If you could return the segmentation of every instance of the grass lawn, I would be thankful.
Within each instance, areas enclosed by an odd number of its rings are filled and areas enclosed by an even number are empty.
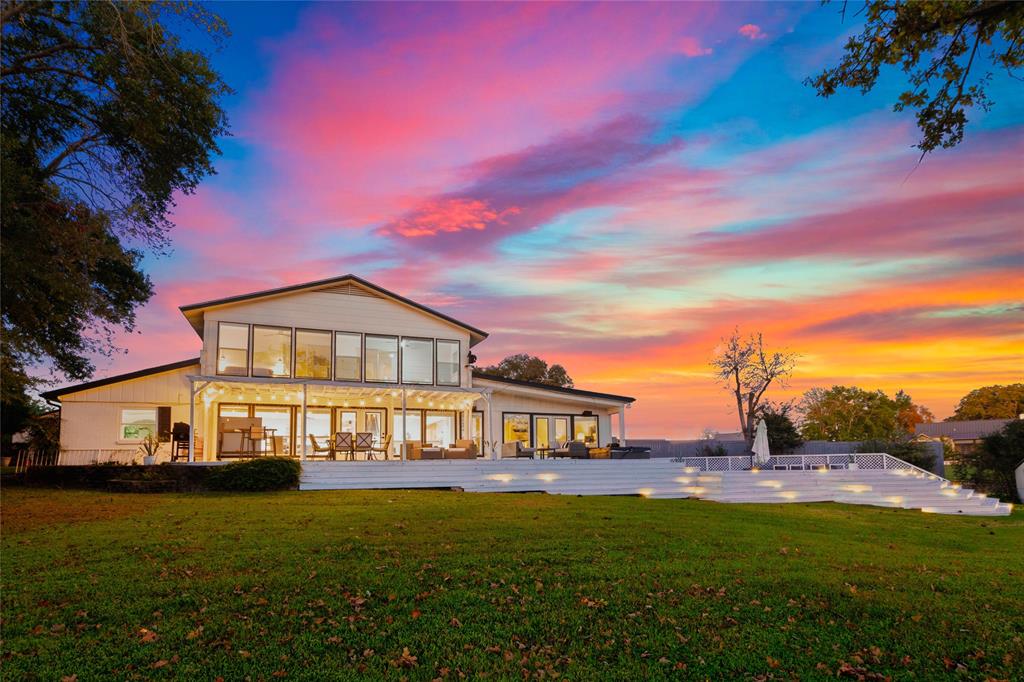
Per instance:
[[[945,517],[908,511],[836,505],[724,505],[695,501],[398,491],[198,495],[141,495],[6,488],[2,500],[2,678],[59,680],[63,676],[91,679],[330,679],[373,675],[427,679],[488,674],[494,677],[761,679],[1022,679],[1024,670],[1024,514],[995,519]]]

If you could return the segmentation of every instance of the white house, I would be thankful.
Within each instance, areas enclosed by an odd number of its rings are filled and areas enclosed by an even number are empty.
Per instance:
[[[352,275],[181,306],[180,310],[204,343],[199,357],[43,393],[45,399],[60,403],[62,464],[132,460],[146,434],[155,434],[163,441],[162,460],[178,452],[184,460],[213,461],[261,452],[304,458],[321,455],[335,433],[363,434],[377,452],[360,452],[350,457],[402,458],[433,447],[450,448],[460,440],[473,440],[482,457],[500,457],[500,443],[522,442],[525,447],[549,448],[574,439],[594,448],[611,442],[614,414],[618,439],[625,441],[625,409],[635,400],[631,397],[510,380],[486,375],[471,369],[471,349],[488,337],[481,330]],[[172,430],[185,434],[182,424],[192,425],[177,445],[170,443]]]

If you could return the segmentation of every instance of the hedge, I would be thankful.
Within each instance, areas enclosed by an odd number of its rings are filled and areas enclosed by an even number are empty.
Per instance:
[[[220,467],[213,467],[207,479],[207,485],[211,490],[234,491],[266,491],[292,489],[297,487],[302,467],[297,460],[279,457],[267,457],[253,460],[234,463]]]

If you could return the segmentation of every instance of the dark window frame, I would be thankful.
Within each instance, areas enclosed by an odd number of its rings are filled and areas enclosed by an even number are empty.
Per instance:
[[[252,323],[250,326],[250,350],[249,355],[250,359],[249,368],[250,373],[249,376],[257,378],[294,378],[294,363],[292,357],[294,353],[294,327],[274,325],[267,325]],[[289,366],[287,375],[277,376],[270,374],[257,376],[253,373],[254,369],[255,355],[255,332],[257,328],[265,329],[286,330],[289,332],[289,342],[291,347],[288,354],[289,360]]]
[[[436,339],[432,337],[423,337],[401,336],[399,346],[399,383],[403,385],[420,386],[431,386],[436,385]],[[432,356],[429,364],[431,369],[431,375],[430,380],[425,382],[407,381],[404,375],[404,355],[405,353],[404,344],[405,340],[430,342],[430,351]]]
[[[401,382],[401,364],[402,360],[401,353],[401,337],[396,335],[377,334],[369,333],[363,333],[363,379],[362,383],[385,385],[399,385]],[[385,380],[371,380],[367,379],[366,364],[367,360],[366,345],[367,339],[371,337],[382,339],[394,339],[396,343],[396,375],[395,379],[391,381]]]
[[[252,348],[251,324],[217,320],[217,326],[216,345],[214,351],[215,376],[250,376]],[[246,327],[246,338],[247,342],[245,370],[245,374],[233,374],[220,372],[219,363],[219,352],[221,348],[221,326],[226,324],[241,327]]]
[[[334,363],[334,346],[335,334],[334,330],[326,329],[319,329],[300,327],[294,327],[292,335],[292,378],[301,379],[308,379],[322,381],[331,381],[333,377]],[[299,332],[307,332],[320,333],[329,335],[330,339],[329,343],[330,347],[328,362],[328,372],[326,378],[319,378],[319,377],[299,375],[297,358],[298,354],[298,336]]]
[[[442,386],[461,386],[462,372],[462,360],[461,339],[434,338],[434,373],[435,385]],[[455,383],[441,382],[439,378],[439,362],[440,360],[438,350],[440,344],[445,343],[455,344],[457,348],[456,373],[457,377]]]
[[[363,383],[365,375],[365,333],[339,330],[333,330],[332,335],[332,370],[331,381],[345,381]],[[339,334],[359,337],[359,356],[357,366],[358,377],[354,379],[344,378],[338,378],[337,359],[338,352],[337,347],[337,337]]]

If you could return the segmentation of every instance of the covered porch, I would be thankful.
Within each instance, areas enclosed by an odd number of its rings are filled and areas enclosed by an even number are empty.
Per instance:
[[[405,385],[372,385],[342,382],[269,378],[261,379],[195,375],[188,377],[190,388],[188,441],[188,461],[217,461],[275,455],[301,459],[366,460],[402,460],[430,448],[453,448],[459,440],[474,440],[477,452],[483,452],[482,411],[489,402],[488,389]],[[337,434],[352,434],[337,439]]]

